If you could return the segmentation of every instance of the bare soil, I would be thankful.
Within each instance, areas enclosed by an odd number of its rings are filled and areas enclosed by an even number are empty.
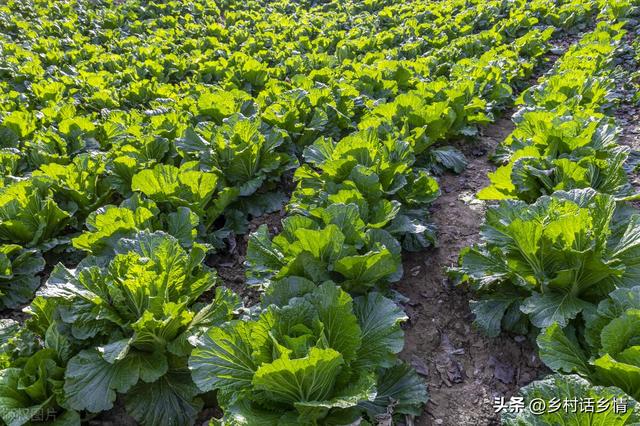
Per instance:
[[[429,388],[430,399],[423,415],[415,421],[416,425],[491,425],[499,423],[492,405],[493,398],[501,396],[510,397],[522,386],[545,374],[546,370],[537,357],[531,343],[523,336],[503,336],[489,339],[473,327],[469,301],[472,297],[466,289],[455,287],[448,279],[445,269],[456,264],[461,249],[478,241],[479,230],[486,206],[474,198],[475,193],[488,183],[487,174],[495,168],[487,158],[495,148],[513,129],[513,123],[507,119],[501,119],[487,127],[477,141],[457,143],[457,147],[463,151],[469,163],[465,171],[459,175],[445,173],[440,180],[442,194],[432,207],[432,220],[438,227],[438,247],[422,253],[406,253],[403,262],[405,277],[395,288],[410,300],[405,307],[410,319],[406,332],[405,346],[402,357],[413,365],[420,374],[424,376]]]
[[[634,43],[640,32],[637,22],[635,27],[629,28],[623,39],[621,51],[616,59],[617,65],[625,71],[618,76],[614,93],[619,100],[619,104],[614,114],[619,131],[619,143],[630,148],[630,153],[627,165],[629,180],[636,192],[640,192],[640,101],[636,99],[640,86],[640,52],[634,51]],[[640,207],[637,201],[633,204]]]
[[[251,234],[255,231],[262,225],[266,225],[271,236],[278,234],[282,229],[282,220],[285,216],[285,210],[283,206],[280,210],[254,218],[250,221],[248,229],[246,234],[234,236],[231,241],[229,249],[213,255],[208,259],[207,264],[216,270],[222,285],[232,290],[242,298],[244,305],[249,307],[259,302],[260,293],[258,289],[250,287],[246,285],[246,271],[244,265],[248,243]],[[203,295],[207,300],[211,300],[212,293]]]

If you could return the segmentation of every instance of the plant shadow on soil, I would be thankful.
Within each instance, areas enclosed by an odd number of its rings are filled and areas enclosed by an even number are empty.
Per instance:
[[[464,288],[455,286],[447,277],[445,269],[456,264],[461,249],[478,241],[480,225],[483,221],[485,204],[474,199],[474,194],[488,183],[487,173],[495,168],[487,158],[495,148],[513,129],[513,122],[504,118],[483,129],[483,134],[472,143],[462,141],[454,145],[465,154],[469,165],[460,175],[445,174],[439,178],[442,194],[432,206],[431,218],[438,228],[438,247],[419,253],[404,253],[403,265],[406,275],[394,288],[410,299],[404,306],[409,318],[405,333],[405,345],[402,355],[426,380],[429,392],[429,401],[423,414],[415,421],[415,425],[499,425],[499,419],[492,405],[494,397],[510,397],[521,387],[542,376],[548,372],[535,353],[533,344],[523,336],[501,335],[496,338],[488,338],[473,326],[473,317],[469,307],[469,300],[473,296]]]

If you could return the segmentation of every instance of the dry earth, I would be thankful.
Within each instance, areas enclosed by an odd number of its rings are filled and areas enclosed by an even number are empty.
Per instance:
[[[524,336],[502,336],[492,339],[483,335],[472,326],[473,317],[469,308],[469,300],[472,296],[463,288],[456,288],[448,279],[444,269],[457,263],[458,254],[462,248],[476,242],[484,214],[485,205],[474,199],[474,194],[488,183],[487,173],[495,168],[488,160],[488,156],[513,128],[511,120],[503,119],[483,130],[484,134],[471,144],[467,142],[458,145],[468,159],[468,167],[461,175],[446,174],[439,179],[443,194],[432,206],[432,219],[438,228],[438,247],[423,253],[412,253],[405,256],[404,266],[406,275],[396,289],[411,300],[405,306],[410,319],[406,332],[406,341],[403,355],[427,381],[430,399],[423,415],[416,421],[416,425],[483,425],[498,424],[492,403],[494,397],[511,395],[546,371],[537,357],[531,344]]]

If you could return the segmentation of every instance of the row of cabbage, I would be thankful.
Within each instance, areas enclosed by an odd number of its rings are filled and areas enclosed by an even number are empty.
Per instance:
[[[310,61],[301,69],[289,69],[282,61],[260,73],[252,68],[276,61],[266,53],[292,51],[288,37],[249,64],[223,61],[233,75],[221,75],[212,86],[202,73],[194,71],[192,80],[176,82],[167,77],[148,75],[145,69],[153,64],[147,51],[165,39],[149,41],[149,46],[120,46],[124,39],[130,44],[137,27],[102,42],[116,52],[131,48],[117,66],[111,68],[96,41],[83,34],[73,34],[84,44],[65,46],[64,57],[54,45],[47,50],[59,60],[41,58],[41,44],[60,42],[59,28],[42,24],[37,33],[11,32],[21,24],[12,8],[6,31],[13,39],[3,44],[7,63],[3,68],[14,80],[6,84],[2,106],[11,112],[3,116],[1,163],[6,196],[0,205],[4,221],[15,225],[2,228],[2,239],[28,247],[48,249],[68,242],[68,236],[84,229],[86,219],[94,227],[94,218],[88,216],[98,208],[141,192],[173,211],[182,206],[198,216],[188,219],[200,240],[221,248],[229,234],[245,232],[248,218],[279,208],[285,196],[276,190],[282,174],[297,166],[300,152],[320,136],[338,139],[361,128],[376,127],[382,138],[404,138],[421,151],[453,132],[473,133],[473,124],[490,121],[488,102],[500,103],[511,96],[499,64],[479,55],[528,31],[539,15],[553,22],[550,9],[523,13],[521,4],[511,18],[492,24],[511,13],[512,2],[490,2],[457,17],[464,28],[442,29],[450,33],[481,32],[461,37],[452,60],[447,48],[424,58],[399,59],[385,65],[389,51],[373,52],[358,61],[342,57],[340,64],[313,62],[308,55],[294,56]],[[98,107],[94,99],[97,85],[110,90],[104,97],[114,99],[134,85],[161,85],[162,90],[148,92],[149,102],[136,98],[133,104]],[[245,41],[240,47],[232,30],[245,31],[240,27],[228,27],[218,38],[230,48],[241,52],[253,46]],[[198,33],[185,22],[184,35],[174,37],[183,49],[195,42]],[[568,4],[569,17],[592,15],[593,2],[584,2],[589,8]],[[439,74],[450,71],[461,78],[445,92]],[[533,34],[520,48],[534,50],[549,34]],[[232,53],[202,48],[197,51],[222,60]],[[338,46],[313,48],[330,51],[322,56],[341,59]],[[147,14],[127,2],[120,14]],[[188,50],[181,59],[194,66],[202,62]],[[74,247],[95,252],[92,241],[78,241]],[[278,20],[264,32],[286,33]],[[249,83],[256,73],[266,82],[264,87]],[[437,22],[420,25],[419,32],[428,34]],[[76,16],[84,21],[93,17],[90,9]],[[481,91],[492,92],[483,101],[474,96]],[[442,14],[458,10],[446,2]],[[162,216],[163,227],[177,220]],[[447,150],[435,153],[440,159],[447,158]],[[239,70],[253,77],[233,77]],[[39,88],[44,84],[56,86],[56,90]],[[396,100],[398,93],[413,92]],[[254,37],[264,43],[265,34]],[[22,177],[38,177],[18,183]],[[217,34],[213,27],[199,26]],[[135,76],[122,77],[135,69]],[[240,22],[255,22],[246,16]],[[94,35],[90,25],[84,32]],[[431,15],[422,17],[427,23]]]
[[[151,104],[87,114],[97,104],[82,95],[59,64],[45,62],[38,67],[47,73],[22,71],[25,43],[31,43],[28,64],[40,64],[43,55],[36,55],[43,40],[57,40],[59,28],[46,26],[43,18],[38,33],[18,32],[11,43],[5,42],[6,59],[13,82],[7,85],[3,105],[12,111],[3,115],[2,128],[0,215],[0,235],[8,259],[29,258],[33,264],[43,264],[36,251],[68,251],[68,246],[97,255],[109,250],[118,236],[134,229],[164,229],[188,245],[195,240],[220,248],[231,235],[246,232],[248,219],[279,208],[286,198],[278,186],[284,173],[297,167],[302,150],[319,137],[337,140],[355,131],[375,128],[379,140],[401,139],[420,155],[430,146],[456,134],[473,134],[476,125],[491,121],[492,111],[510,101],[511,85],[526,78],[536,61],[520,62],[520,57],[539,57],[551,32],[547,30],[528,31],[541,17],[552,22],[554,8],[529,11],[509,3],[485,4],[477,14],[460,14],[458,19],[479,32],[461,37],[455,52],[455,64],[441,52],[428,57],[432,67],[420,68],[417,61],[404,60],[402,71],[383,73],[377,61],[372,68],[383,86],[390,86],[399,75],[406,80],[402,89],[396,88],[388,98],[378,98],[356,82],[346,87],[345,70],[321,69],[330,76],[316,77],[310,67],[305,74],[285,74],[285,81],[269,78],[270,84],[289,88],[266,88],[254,97],[226,79],[215,86],[166,84],[178,93],[173,97],[154,98]],[[410,206],[406,206],[413,214],[409,221],[404,215],[395,222],[399,232],[411,234],[402,240],[405,248],[416,249],[430,244],[434,232],[424,221],[425,211]],[[458,169],[464,165],[451,149],[433,149],[421,160],[423,169],[446,166]],[[103,58],[86,44],[79,46],[65,49],[74,70],[97,67],[94,62]],[[31,281],[3,291],[3,307],[14,307],[28,300],[38,281]],[[31,98],[40,92],[32,86],[46,82],[56,83],[63,92],[40,101]],[[592,1],[583,5],[570,3],[559,8],[571,11],[572,20],[593,15]],[[433,196],[434,183],[422,175],[416,177],[423,201]],[[107,81],[103,85],[124,90],[127,80]],[[431,71],[435,67],[445,67],[452,76],[449,80]],[[92,81],[100,81],[103,70],[88,74]],[[488,16],[509,17],[493,25]],[[143,73],[136,81],[155,82]],[[21,29],[19,22],[13,13],[11,23]],[[390,214],[388,205],[381,215],[380,221]],[[21,100],[19,106],[8,101],[13,97]],[[138,205],[140,197],[154,202]],[[122,49],[115,35],[114,50]],[[365,78],[356,72],[352,79]]]
[[[622,425],[635,423],[640,418],[636,400],[640,395],[640,360],[637,343],[639,322],[637,316],[640,292],[638,262],[640,214],[628,201],[635,197],[624,168],[630,149],[617,144],[619,130],[611,115],[617,103],[617,86],[628,77],[628,71],[616,66],[615,62],[628,21],[622,19],[620,23],[603,22],[568,51],[540,83],[524,92],[520,98],[521,109],[514,115],[515,129],[496,150],[495,159],[501,166],[489,175],[490,185],[478,193],[479,198],[487,200],[505,200],[487,210],[479,245],[462,250],[459,267],[451,272],[475,290],[479,299],[471,302],[476,324],[491,337],[504,331],[536,337],[541,359],[554,371],[580,376],[554,376],[528,386],[521,392],[528,400],[579,399],[609,400],[609,405],[598,412],[587,410],[548,409],[542,413],[525,410],[506,411],[502,419],[504,424],[557,424],[564,423]],[[616,408],[611,402],[615,397],[625,409]]]
[[[474,134],[476,126],[490,122],[540,61],[552,31],[537,24],[578,25],[591,21],[600,7],[596,2],[471,2],[412,3],[400,6],[392,2],[330,3],[315,7],[287,2],[226,4],[233,12],[206,2],[130,3],[7,2],[0,9],[2,32],[2,92],[0,221],[2,306],[12,308],[30,301],[44,268],[50,277],[27,308],[24,326],[13,320],[2,320],[2,370],[0,374],[0,417],[10,426],[39,421],[74,424],[113,407],[119,397],[130,415],[143,424],[192,424],[203,404],[223,406],[226,424],[346,424],[364,416],[374,423],[381,416],[417,415],[426,397],[424,385],[395,355],[402,349],[402,312],[388,297],[388,284],[401,278],[400,249],[420,249],[433,241],[433,231],[425,219],[426,207],[439,193],[431,173],[442,167],[464,167],[455,150],[432,146],[454,136]],[[232,292],[217,286],[216,274],[204,262],[210,253],[246,230],[248,220],[281,207],[286,195],[279,190],[283,175],[295,168],[296,186],[281,233],[271,240],[264,227],[251,237],[247,256],[249,281],[264,289],[260,305],[247,309]],[[59,257],[75,267],[50,266]]]
[[[374,127],[336,141],[321,137],[303,152],[305,164],[297,169],[294,179],[298,184],[287,207],[289,215],[282,221],[282,231],[270,239],[266,224],[251,236],[247,253],[248,275],[252,282],[263,287],[264,293],[256,313],[248,320],[232,322],[212,329],[199,341],[190,359],[190,365],[196,382],[202,390],[216,390],[223,395],[219,400],[225,414],[223,424],[249,423],[263,421],[267,424],[300,424],[305,422],[326,424],[359,422],[364,412],[370,421],[390,420],[394,415],[418,415],[426,396],[423,385],[412,370],[395,357],[403,345],[399,323],[406,318],[392,300],[385,298],[389,284],[402,276],[401,247],[394,221],[379,214],[391,212],[408,224],[411,218],[404,210],[420,204],[419,193],[428,196],[422,203],[431,202],[430,179],[419,167],[414,167],[414,157],[405,163],[397,153],[406,152],[419,157],[422,152],[413,144],[391,139],[382,140]],[[282,348],[274,362],[272,355],[266,359],[284,369],[308,368],[313,376],[330,375],[325,394],[334,396],[313,410],[299,392],[312,382],[291,375],[281,376],[269,368],[273,385],[266,401],[262,393],[265,373],[255,362],[262,351],[264,329],[270,318],[276,317],[276,330],[282,330],[277,317],[285,311],[298,311],[300,304],[326,293],[344,295],[346,300],[354,300],[361,333],[345,331],[355,336],[356,355],[349,367],[350,381],[341,382],[339,372],[333,372],[321,361],[323,354],[317,347],[317,339],[308,323],[301,327],[305,338],[315,343],[299,346],[288,336],[273,337]],[[487,54],[497,63],[508,63],[509,49],[497,48]],[[326,353],[325,362],[338,355],[345,348],[342,342],[335,341]],[[525,71],[546,48],[540,45],[533,57],[522,56],[519,62]],[[375,364],[357,359],[363,349],[367,355],[374,350],[380,357]],[[355,320],[344,321],[345,328],[355,330]],[[475,93],[480,101],[487,99],[486,92]],[[363,362],[367,364],[367,373],[356,368]],[[511,45],[517,49],[523,44],[519,38]],[[421,179],[422,190],[411,189]],[[297,352],[296,363],[291,363],[289,357]],[[514,75],[529,75],[520,68]],[[257,343],[250,342],[250,337],[257,337]],[[393,333],[394,339],[388,339],[388,333]],[[418,171],[418,179],[410,177]]]
[[[198,303],[198,299],[216,283],[211,272],[200,266],[209,247],[195,241],[194,227],[184,226],[196,210],[194,206],[181,206],[167,214],[167,227],[153,227],[161,213],[153,193],[132,196],[119,205],[91,212],[87,230],[73,240],[73,244],[92,253],[72,271],[58,265],[27,310],[29,329],[42,339],[43,348],[5,369],[1,389],[13,389],[40,365],[49,365],[58,378],[37,395],[23,394],[20,403],[30,408],[11,424],[22,424],[44,408],[77,422],[77,411],[98,412],[112,408],[117,393],[123,394],[127,411],[143,424],[191,424],[203,402],[197,395],[214,389],[227,417],[224,422],[265,421],[299,423],[299,415],[311,421],[345,421],[366,414],[373,420],[396,399],[393,413],[417,415],[426,397],[424,386],[409,368],[394,358],[403,345],[400,324],[406,317],[392,301],[375,292],[353,298],[329,280],[336,279],[344,289],[361,295],[374,286],[401,278],[400,244],[387,229],[401,210],[413,206],[423,209],[438,194],[436,181],[425,170],[412,167],[416,157],[408,143],[391,140],[381,141],[374,129],[353,134],[337,143],[321,138],[304,152],[309,165],[297,170],[299,184],[290,207],[305,214],[292,215],[284,221],[284,233],[270,241],[263,227],[250,241],[248,257],[252,280],[269,288],[262,300],[263,311],[238,318],[238,298],[220,288],[211,304]],[[28,339],[24,332],[20,341],[10,340],[11,349],[29,353],[34,347],[20,348]],[[31,377],[49,381],[51,371],[39,371]],[[276,387],[300,381],[306,384],[294,390]],[[34,280],[33,270],[18,270],[14,260],[14,271]],[[191,374],[185,366],[193,344],[197,348],[191,358]],[[10,337],[19,325],[8,322],[5,332]],[[169,189],[167,181],[156,184],[159,192]],[[13,419],[15,411],[7,412],[5,419]],[[322,379],[323,388],[309,378]],[[153,230],[163,229],[173,236]]]

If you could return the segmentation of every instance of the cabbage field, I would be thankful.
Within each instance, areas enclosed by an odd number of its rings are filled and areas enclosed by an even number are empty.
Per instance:
[[[640,261],[640,0],[1,0],[0,11],[0,425],[291,426],[535,425],[611,426],[640,425]]]

